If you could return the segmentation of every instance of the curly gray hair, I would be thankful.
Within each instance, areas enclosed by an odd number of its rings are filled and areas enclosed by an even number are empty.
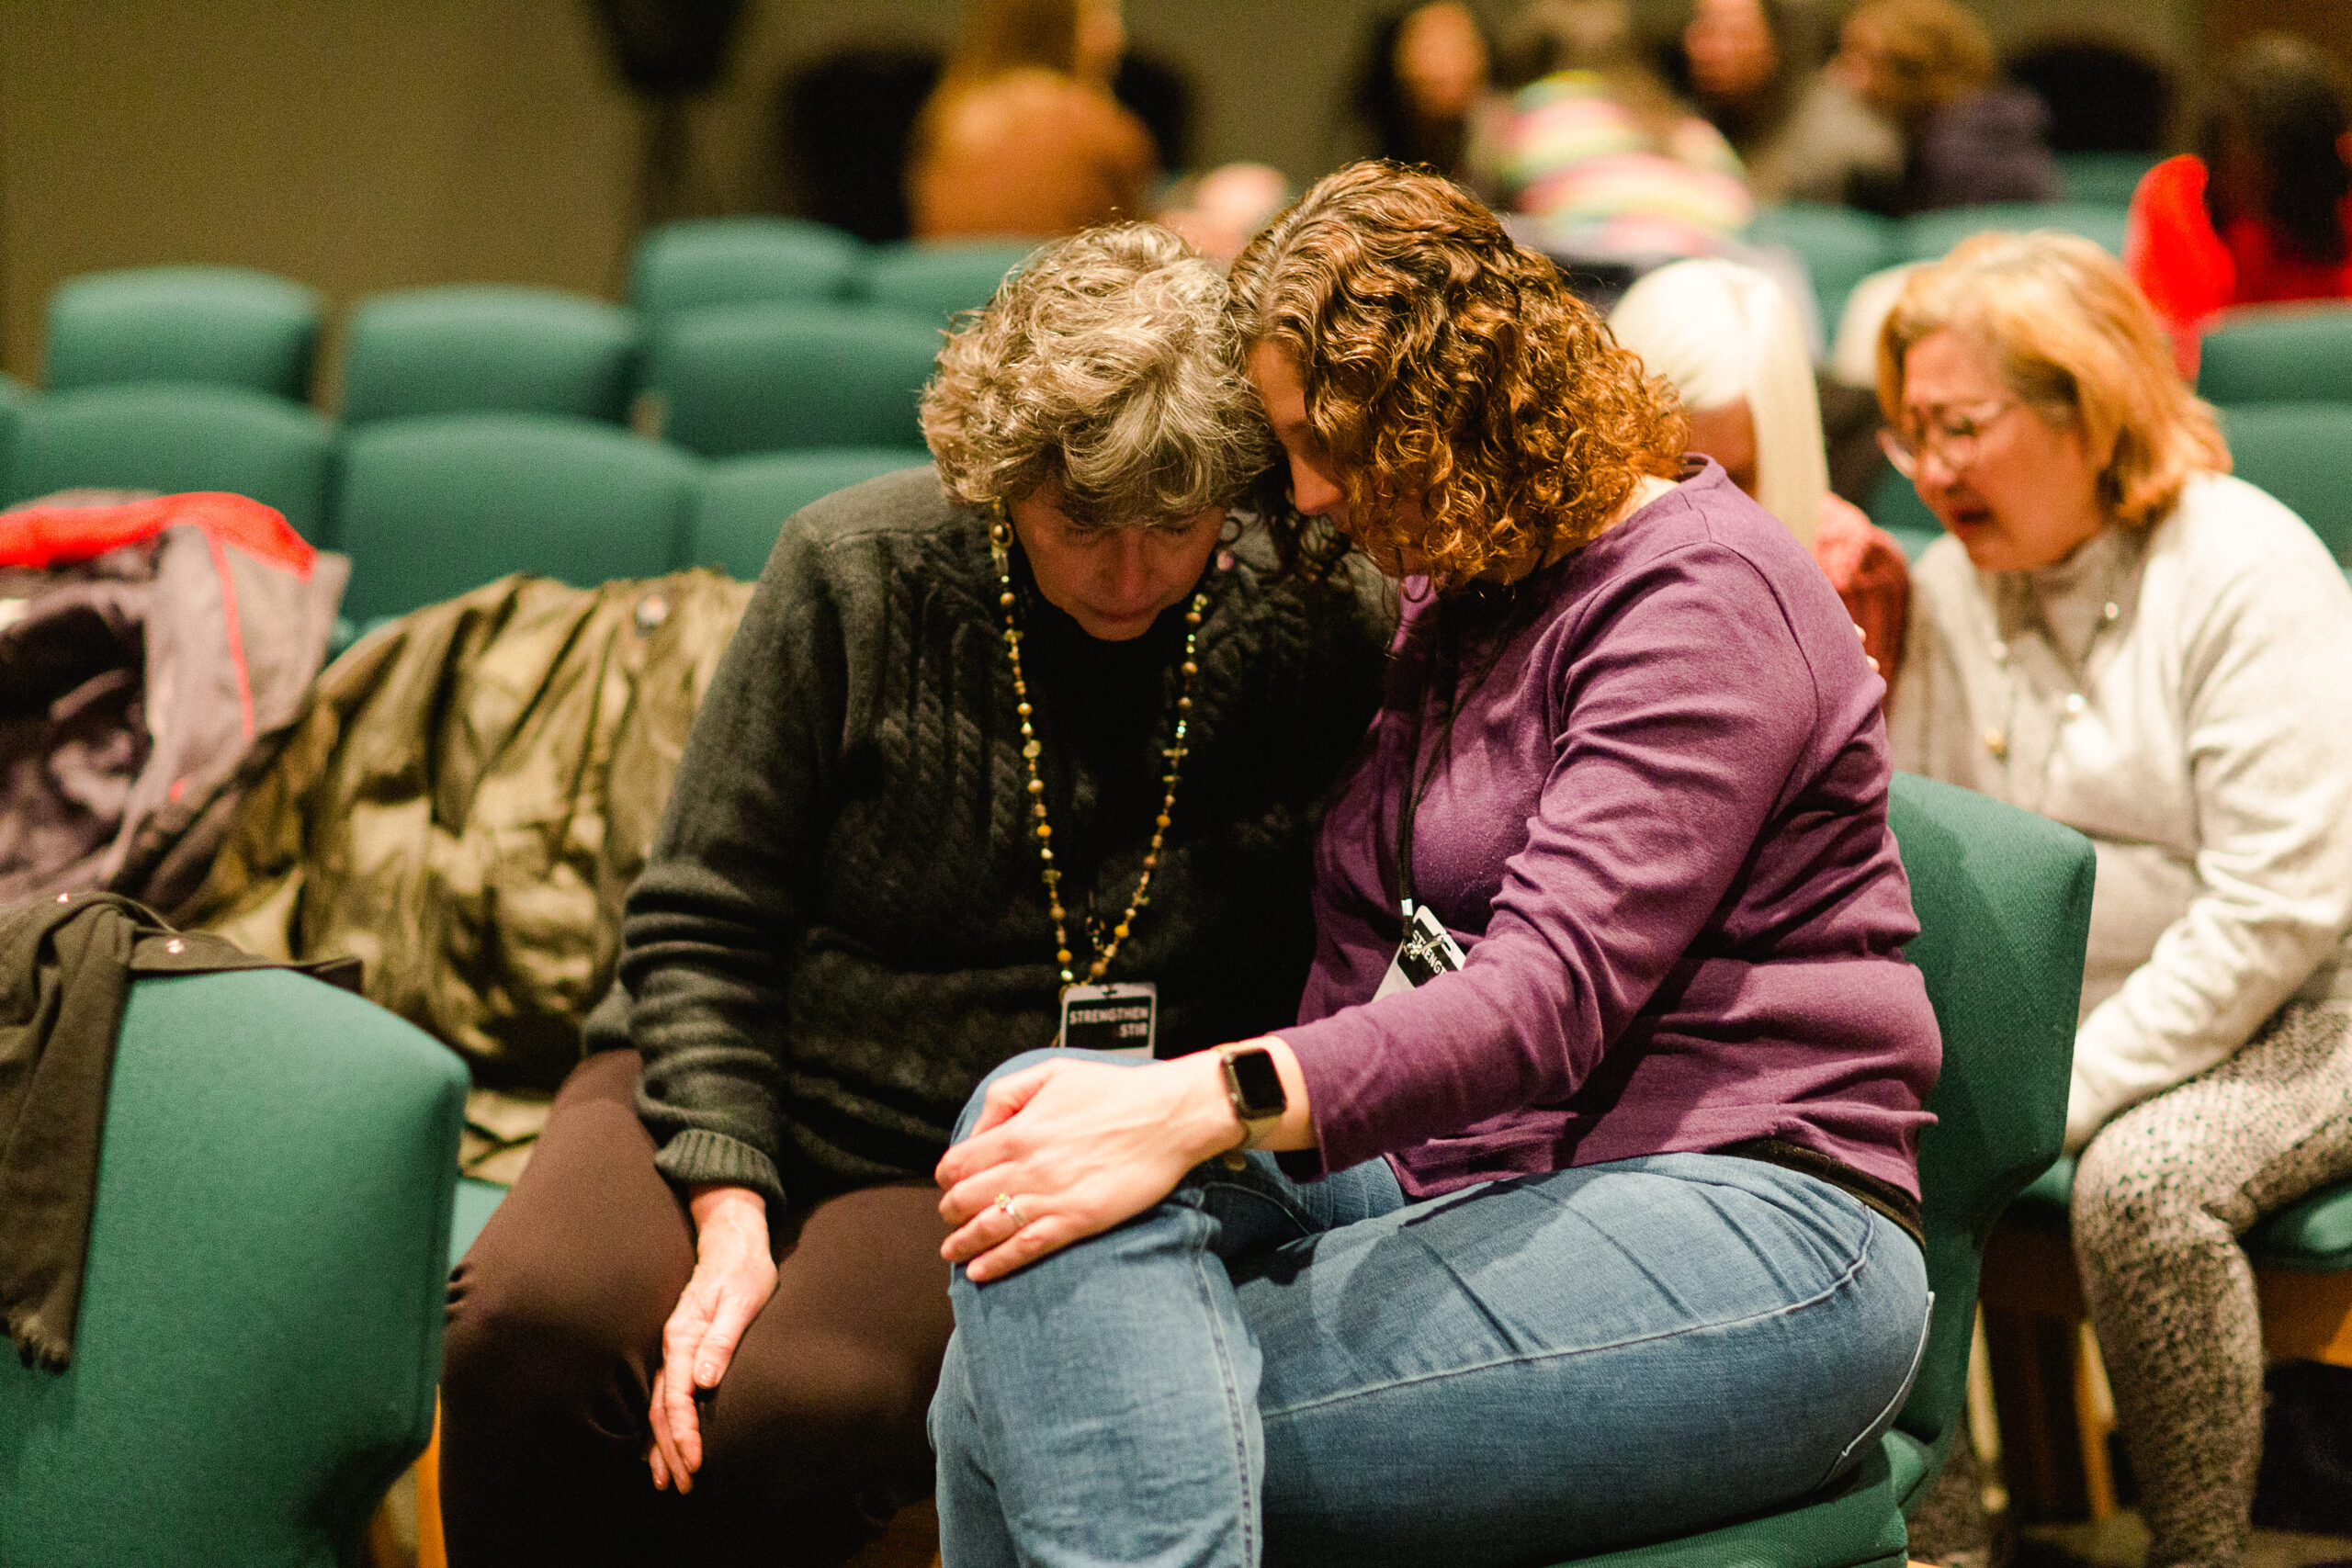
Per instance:
[[[1164,524],[1240,501],[1273,458],[1272,438],[1243,368],[1243,352],[1222,273],[1171,231],[1152,224],[1127,223],[1094,228],[1040,249],[1007,279],[986,308],[963,317],[944,348],[922,401],[922,426],[947,491],[959,502],[982,509],[1053,485],[1055,504],[1075,520],[1098,526]]]

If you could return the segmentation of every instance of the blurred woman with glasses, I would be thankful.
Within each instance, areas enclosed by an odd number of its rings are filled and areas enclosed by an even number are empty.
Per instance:
[[[2074,1245],[2153,1539],[2150,1564],[2235,1564],[2243,1555],[2261,1436],[2263,1353],[2251,1268],[2236,1239],[2259,1217],[2352,1168],[2352,590],[2311,530],[2271,497],[2234,478],[2212,412],[2175,375],[2154,315],[2118,264],[2087,240],[2047,233],[1979,236],[1911,278],[1881,334],[1880,383],[1892,457],[1950,532],[1916,563],[1908,644],[1890,716],[1897,765],[1986,793],[2079,829],[2097,847],[2098,874],[2068,1109]]]

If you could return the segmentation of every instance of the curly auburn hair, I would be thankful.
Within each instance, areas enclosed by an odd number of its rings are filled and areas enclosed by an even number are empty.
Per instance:
[[[1672,393],[1614,342],[1600,316],[1568,292],[1549,259],[1511,241],[1493,214],[1442,178],[1389,163],[1362,162],[1326,176],[1255,239],[1234,265],[1230,285],[1249,344],[1274,344],[1295,359],[1305,389],[1307,419],[1348,497],[1343,530],[1374,559],[1391,568],[1409,547],[1441,592],[1463,586],[1490,570],[1584,545],[1601,531],[1643,476],[1677,477],[1688,425]]]

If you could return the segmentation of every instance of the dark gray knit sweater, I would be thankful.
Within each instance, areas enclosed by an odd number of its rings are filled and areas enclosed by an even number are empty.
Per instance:
[[[627,1035],[646,1059],[639,1105],[673,1180],[748,1184],[776,1202],[882,1179],[928,1176],[978,1079],[1012,1054],[1052,1043],[1058,1021],[1052,925],[1041,883],[985,520],[950,503],[928,468],[878,479],[809,506],[787,523],[692,729],[662,830],[624,915],[620,978],[629,996]],[[1316,589],[1274,581],[1245,561],[1211,573],[1181,788],[1150,897],[1105,978],[1159,984],[1161,1041],[1181,1050],[1248,1036],[1292,1021],[1314,942],[1307,898],[1312,828],[1376,706],[1388,617],[1360,577]],[[1157,809],[1182,629],[1181,606],[1132,644],[1097,643],[1037,595],[1019,565],[1027,671],[1066,906],[1113,922],[1132,894]],[[589,1044],[617,1044],[608,1009]]]

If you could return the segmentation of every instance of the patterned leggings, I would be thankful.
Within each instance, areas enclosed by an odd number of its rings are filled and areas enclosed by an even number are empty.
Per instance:
[[[2071,1206],[2074,1246],[2151,1536],[2148,1568],[2236,1568],[2245,1549],[2262,1429],[2263,1354],[2253,1268],[2235,1240],[2262,1215],[2352,1170],[2352,1003],[2288,1004],[2229,1060],[2120,1115],[2097,1134],[2081,1157]]]

